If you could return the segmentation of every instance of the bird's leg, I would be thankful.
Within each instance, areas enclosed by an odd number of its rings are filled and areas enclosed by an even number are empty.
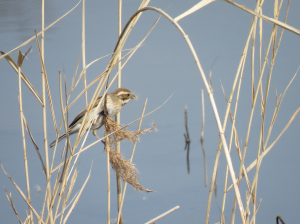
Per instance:
[[[97,130],[95,130],[97,129],[93,130],[93,135],[97,137],[98,139],[102,139],[97,135]],[[106,146],[105,141],[101,140],[101,141],[104,145],[105,147],[105,144]]]

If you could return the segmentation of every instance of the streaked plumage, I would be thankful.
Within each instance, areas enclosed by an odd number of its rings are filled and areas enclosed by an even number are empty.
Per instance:
[[[108,94],[107,95],[107,112],[109,117],[111,118],[118,114],[123,106],[127,103],[132,99],[136,99],[136,97],[132,92],[125,88],[119,88],[114,91]],[[96,113],[96,114],[92,119],[92,116],[97,108],[96,108],[100,102],[100,101],[102,97],[101,95],[96,101],[93,107],[90,112],[89,119],[91,121],[92,127],[91,125],[91,130],[95,130],[99,129],[104,123],[103,122],[104,115],[103,117],[104,111],[104,99],[102,102]],[[78,132],[79,131],[86,113],[86,109],[85,109],[79,113],[71,123],[69,126],[69,135],[71,135]],[[59,142],[65,138],[66,138],[66,134],[64,134],[59,137],[58,142]],[[56,140],[50,144],[50,148],[54,146],[56,142]]]

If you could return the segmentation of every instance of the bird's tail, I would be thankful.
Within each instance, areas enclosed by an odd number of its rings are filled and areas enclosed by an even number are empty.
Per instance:
[[[79,124],[75,125],[74,125],[70,127],[69,126],[68,133],[69,131],[69,136],[73,134],[78,132],[80,129],[81,125]],[[66,134],[61,135],[58,139],[58,142],[62,141],[63,139],[67,137]],[[51,149],[54,145],[55,147],[56,142],[56,140],[52,142],[49,146]]]
[[[66,139],[66,134],[61,135],[58,139],[58,142],[62,141],[65,137]],[[51,149],[54,145],[55,147],[56,141],[56,140],[54,140],[49,146]]]

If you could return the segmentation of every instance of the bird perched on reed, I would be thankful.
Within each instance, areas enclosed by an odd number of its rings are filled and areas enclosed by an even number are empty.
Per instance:
[[[118,88],[112,92],[107,95],[107,116],[111,118],[118,114],[123,106],[128,103],[132,99],[138,98],[129,90],[125,88]],[[97,98],[97,99],[89,113],[89,122],[91,122],[91,130],[94,130],[94,135],[96,135],[96,130],[100,128],[104,123],[103,119],[104,117],[104,98],[101,104],[98,109],[97,107],[101,100],[102,96]],[[79,113],[71,123],[68,130],[69,135],[79,132],[86,113],[87,113],[86,109],[85,109]],[[65,133],[58,138],[58,142],[67,137]],[[56,140],[50,144],[50,148],[56,144]],[[95,114],[93,118],[93,114]]]

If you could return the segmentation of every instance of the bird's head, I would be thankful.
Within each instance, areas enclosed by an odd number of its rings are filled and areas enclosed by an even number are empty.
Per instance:
[[[125,88],[119,88],[117,89],[111,93],[114,94],[122,101],[122,105],[124,105],[130,101],[132,99],[137,99],[137,97],[129,90]]]

